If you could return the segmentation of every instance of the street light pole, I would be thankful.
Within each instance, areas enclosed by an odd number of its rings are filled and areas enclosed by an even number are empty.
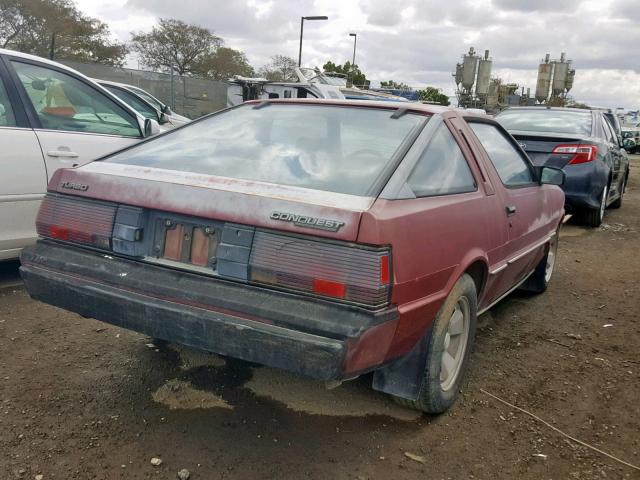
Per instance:
[[[301,17],[300,28],[299,50],[298,67],[302,66],[301,65],[302,42],[303,36],[304,17]]]
[[[356,43],[357,45],[357,34],[355,33],[351,33],[348,35],[354,37],[354,46],[353,51],[352,66],[355,65]]]
[[[354,37],[354,44],[352,61],[351,70],[351,82],[353,86],[353,82],[355,75],[355,58],[356,50],[357,38],[357,34],[355,33],[349,33],[349,37],[350,36]]]
[[[304,21],[307,20],[328,20],[328,16],[310,16],[304,17],[304,15],[301,19],[300,31],[299,50],[298,66],[300,67],[301,65],[302,45],[303,35]]]

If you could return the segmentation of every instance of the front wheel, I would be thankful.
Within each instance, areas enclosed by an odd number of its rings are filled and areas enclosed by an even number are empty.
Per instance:
[[[399,404],[431,414],[442,413],[451,407],[455,401],[467,367],[475,336],[477,316],[477,294],[475,284],[470,275],[464,274],[455,285],[436,316],[429,342],[425,368],[417,400],[409,400],[397,397],[393,397]]]
[[[608,194],[608,189],[606,185],[601,194],[600,199],[600,203],[599,207],[586,210],[584,213],[584,220],[587,225],[591,227],[599,227],[603,220],[606,207],[607,198]]]

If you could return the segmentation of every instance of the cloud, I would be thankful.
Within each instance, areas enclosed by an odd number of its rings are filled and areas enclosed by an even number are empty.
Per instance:
[[[303,65],[320,66],[328,60],[341,63],[351,59],[354,41],[347,33],[358,33],[356,62],[373,82],[391,79],[417,86],[434,85],[453,95],[455,87],[451,74],[460,58],[473,45],[479,53],[490,49],[495,73],[534,90],[537,65],[547,52],[555,59],[565,51],[577,72],[572,94],[576,99],[608,106],[640,106],[640,68],[637,51],[640,40],[638,0],[420,0],[405,0],[400,4],[383,0],[113,0],[121,7],[97,8],[95,0],[77,0],[80,7],[107,22],[122,40],[127,40],[130,30],[149,29],[157,17],[176,18],[212,29],[230,46],[245,51],[252,65],[261,66],[274,54],[282,54],[297,58],[301,15],[328,15],[329,21],[305,22],[303,50]]]
[[[508,10],[515,10],[527,12],[554,11],[573,11],[581,4],[580,0],[564,0],[560,1],[556,0],[494,0],[494,6],[501,9]]]

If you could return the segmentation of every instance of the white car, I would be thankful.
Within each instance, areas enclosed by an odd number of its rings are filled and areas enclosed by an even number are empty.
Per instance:
[[[298,81],[270,81],[263,77],[250,78],[237,75],[228,80],[227,95],[227,108],[237,105],[249,100],[262,99],[291,98],[321,98],[339,100],[344,100],[345,96],[341,91],[339,86],[334,85],[330,82],[324,80],[324,76],[316,69],[295,67],[295,73]]]
[[[132,108],[145,117],[156,120],[160,125],[161,130],[164,131],[189,123],[191,120],[172,111],[169,106],[165,104],[147,92],[137,87],[131,85],[115,82],[97,79],[92,79],[96,82],[123,101]]]
[[[110,93],[80,73],[63,65],[34,56],[0,48],[0,260],[17,258],[22,248],[36,241],[35,220],[41,200],[46,192],[47,183],[57,169],[82,165],[113,151],[126,147],[160,131],[158,122],[146,119]]]

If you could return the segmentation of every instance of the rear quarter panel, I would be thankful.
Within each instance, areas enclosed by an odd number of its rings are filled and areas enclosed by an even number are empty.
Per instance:
[[[504,244],[504,230],[500,219],[494,214],[496,197],[486,195],[479,190],[471,193],[403,200],[377,200],[372,209],[364,213],[358,238],[358,242],[392,246],[393,272],[394,281],[392,302],[398,305],[401,316],[393,343],[388,354],[388,360],[405,354],[431,325],[440,306],[457,280],[469,265],[478,260],[488,267],[491,260],[487,252],[498,255],[495,246]]]

